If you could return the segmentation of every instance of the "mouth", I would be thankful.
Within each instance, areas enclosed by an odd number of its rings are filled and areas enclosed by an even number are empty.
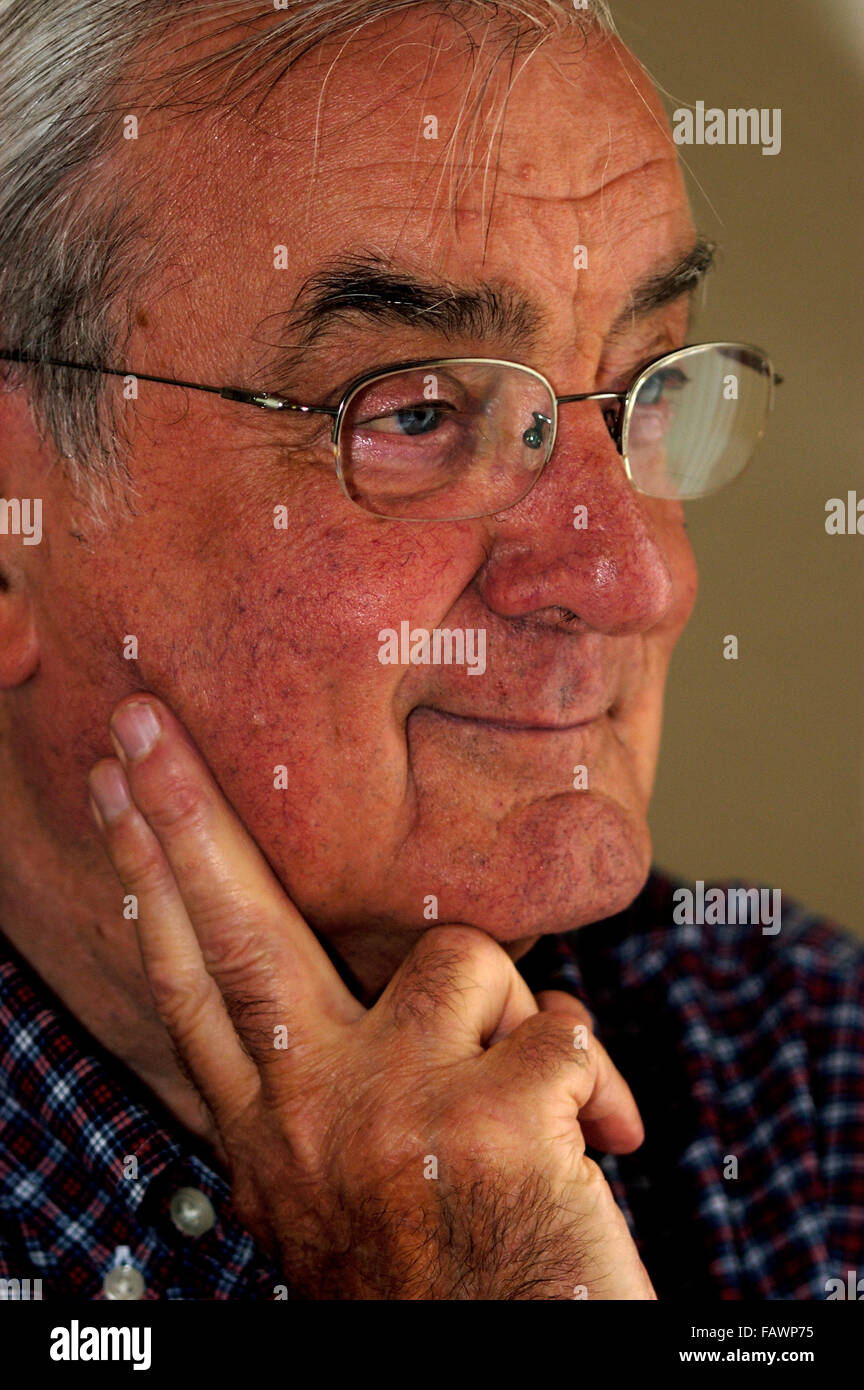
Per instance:
[[[587,800],[613,796],[622,775],[622,758],[625,754],[613,706],[604,700],[600,708],[570,710],[564,716],[547,708],[526,708],[527,701],[503,717],[496,711],[467,713],[426,705],[413,708],[405,727],[412,786],[427,795],[430,786],[451,805],[473,807],[479,817],[498,826],[512,816],[542,816],[541,806],[580,803],[577,811],[572,804],[566,815],[584,815]]]
[[[560,733],[571,733],[592,727],[614,712],[611,705],[598,712],[576,720],[558,721],[540,718],[528,718],[519,720],[490,718],[484,716],[459,714],[429,706],[422,706],[417,709],[454,723],[488,730],[499,733],[546,735]]]

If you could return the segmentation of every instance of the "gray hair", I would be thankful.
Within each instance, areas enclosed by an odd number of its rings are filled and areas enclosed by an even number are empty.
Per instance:
[[[136,303],[164,253],[142,209],[148,204],[125,185],[119,194],[109,166],[122,138],[119,88],[137,58],[183,22],[217,21],[222,42],[208,56],[174,69],[162,100],[149,104],[188,112],[225,106],[268,89],[315,46],[403,11],[428,7],[461,20],[486,19],[504,27],[516,41],[545,38],[576,26],[615,31],[607,0],[329,0],[275,0],[273,25],[250,24],[262,16],[262,4],[239,0],[0,0],[0,347],[43,358],[126,367],[123,355],[133,330]],[[95,483],[103,500],[112,473],[125,470],[125,441],[108,378],[85,372],[0,362],[9,390],[28,382],[30,407],[42,437],[52,439],[73,481]]]

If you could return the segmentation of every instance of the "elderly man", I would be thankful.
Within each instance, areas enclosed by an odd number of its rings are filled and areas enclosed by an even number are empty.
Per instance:
[[[0,461],[3,498],[41,509],[41,544],[12,525],[0,539],[0,777],[3,795],[1,1272],[86,1298],[818,1298],[861,1257],[860,958],[847,938],[787,907],[781,917],[683,911],[677,886],[651,871],[647,822],[667,666],[697,592],[681,502],[714,491],[748,463],[771,406],[774,370],[762,350],[727,342],[684,351],[690,295],[711,262],[689,212],[662,104],[600,4],[304,0],[276,5],[13,0],[0,9],[4,80],[0,234],[4,376]]]

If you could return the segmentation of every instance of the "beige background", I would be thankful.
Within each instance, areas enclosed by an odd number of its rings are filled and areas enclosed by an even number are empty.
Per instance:
[[[698,227],[721,244],[720,263],[697,310],[692,340],[731,337],[765,346],[785,380],[766,436],[746,475],[725,493],[687,506],[688,525],[700,565],[701,588],[696,610],[673,662],[653,819],[656,863],[694,878],[741,877],[769,884],[864,935],[864,719],[864,666],[860,639],[864,610],[864,536],[827,536],[824,503],[853,489],[864,499],[864,359],[861,318],[864,100],[864,4],[848,0],[617,0],[613,7],[622,36],[677,106],[782,108],[782,150],[764,157],[758,147],[682,146],[693,176],[689,184]],[[739,636],[739,661],[723,660],[723,635]]]

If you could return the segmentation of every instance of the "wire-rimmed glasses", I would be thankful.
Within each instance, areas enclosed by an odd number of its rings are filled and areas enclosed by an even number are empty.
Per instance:
[[[579,402],[597,402],[633,487],[650,497],[684,500],[707,496],[741,475],[764,431],[779,378],[764,350],[743,343],[715,342],[686,347],[663,355],[640,369],[626,390],[558,395],[546,377],[532,367],[495,358],[452,357],[400,363],[356,377],[345,387],[338,405],[305,405],[279,395],[186,382],[82,364],[36,358],[18,352],[0,352],[0,358],[126,376],[218,393],[227,399],[265,408],[331,416],[331,441],[339,484],[349,501],[379,517],[397,520],[461,520],[493,515],[514,506],[531,490],[551,458],[557,437],[560,405]]]

